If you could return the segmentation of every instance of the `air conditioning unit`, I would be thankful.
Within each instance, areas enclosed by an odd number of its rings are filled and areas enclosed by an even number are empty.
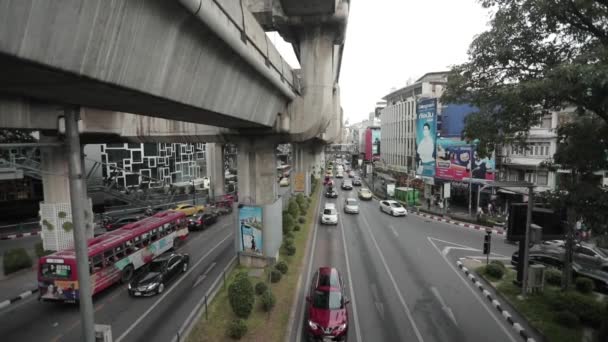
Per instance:
[[[528,292],[533,293],[539,293],[543,291],[544,284],[545,272],[546,267],[543,265],[534,264],[529,266],[528,271],[528,284],[527,288]]]

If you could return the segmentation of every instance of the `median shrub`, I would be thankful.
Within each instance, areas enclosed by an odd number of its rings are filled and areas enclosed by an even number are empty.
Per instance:
[[[247,331],[247,327],[246,322],[242,319],[234,319],[228,324],[226,334],[231,338],[236,340],[240,339],[245,335]]]
[[[245,272],[240,272],[235,278],[228,288],[228,295],[231,307],[236,316],[240,318],[248,318],[253,308],[254,300],[254,288],[249,278]]]
[[[269,288],[262,294],[261,299],[261,304],[263,311],[268,312],[272,310],[276,303],[276,299],[270,288]]]
[[[506,271],[506,267],[502,261],[498,260],[493,260],[489,263],[495,265],[499,267],[504,271]]]
[[[294,238],[294,234],[293,231],[287,231],[286,233],[285,231],[284,238],[294,239],[292,238]]]
[[[283,228],[283,233],[285,233],[292,230],[295,223],[294,218],[289,214],[283,216],[283,223],[282,230]]]
[[[281,272],[282,274],[286,274],[288,271],[288,266],[286,262],[284,261],[279,261],[275,266],[275,268]]]
[[[504,273],[504,268],[502,268],[496,264],[492,263],[491,263],[487,265],[485,269],[485,273],[489,276],[496,279],[500,279],[503,277]]]
[[[258,295],[262,295],[268,288],[267,284],[265,282],[259,281],[255,286],[255,293]]]
[[[296,201],[290,200],[288,207],[288,210],[289,214],[293,217],[298,217],[300,213],[300,209]]]
[[[552,309],[556,311],[568,311],[576,315],[583,324],[593,327],[599,327],[602,321],[602,318],[605,313],[604,304],[595,300],[594,296],[585,295],[574,291],[567,292],[560,292],[554,295],[547,297],[547,300]]]
[[[585,277],[577,277],[575,281],[575,286],[578,291],[584,294],[586,294],[591,293],[594,289],[594,284],[593,280],[590,279]]]
[[[304,216],[300,216],[298,219],[298,223],[303,224],[306,222],[306,218]]]
[[[271,269],[270,272],[270,280],[272,283],[276,283],[279,282],[282,276],[281,272],[276,269]]]
[[[574,313],[567,311],[560,311],[554,316],[554,321],[560,325],[565,327],[572,328],[576,327],[580,324],[580,320],[579,319]]]
[[[3,254],[3,261],[4,275],[8,274],[13,273],[22,269],[26,269],[32,267],[33,264],[32,259],[24,248],[16,248],[5,251]]]
[[[308,210],[308,204],[303,204],[301,205],[300,206],[300,214],[302,215],[306,215]]]
[[[292,256],[295,255],[296,251],[296,249],[295,245],[292,244],[285,247],[286,253],[288,256]]]
[[[559,269],[550,268],[545,271],[545,280],[547,284],[555,286],[561,286],[562,278],[562,273]]]
[[[293,231],[297,231],[296,232],[301,230],[301,227],[299,225],[295,225],[293,228]]]

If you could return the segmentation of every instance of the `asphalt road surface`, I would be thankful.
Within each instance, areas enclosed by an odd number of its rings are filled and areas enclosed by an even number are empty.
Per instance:
[[[321,266],[333,266],[340,270],[346,283],[346,294],[351,300],[349,311],[349,341],[511,341],[522,341],[518,334],[480,294],[456,267],[456,261],[463,256],[486,260],[481,251],[485,232],[466,229],[412,215],[405,217],[392,217],[380,211],[376,200],[360,202],[360,213],[356,215],[345,214],[343,210],[345,197],[356,197],[357,188],[351,191],[345,191],[338,188],[339,197],[335,199],[322,199],[321,208],[325,202],[335,202],[339,213],[339,224],[335,226],[315,226],[311,257],[305,270],[312,271]],[[302,278],[296,311],[296,320],[289,341],[306,341],[304,299],[306,290],[310,283],[311,275],[308,271]],[[492,258],[507,261],[516,247],[505,242],[503,237],[493,235]]]
[[[162,295],[145,298],[129,298],[125,285],[116,285],[96,295],[94,299],[95,313],[95,323],[100,324],[108,324],[112,326],[112,334],[115,342],[128,341],[152,341],[167,342],[172,340],[186,319],[228,263],[235,257],[234,244],[234,214],[220,218],[218,223],[203,231],[191,233],[185,245],[178,249],[178,252],[189,253],[191,258],[189,271],[172,282]],[[43,302],[38,302],[35,295],[6,308],[0,312],[0,335],[3,341],[80,341],[80,327],[78,306],[71,304],[62,304]]]

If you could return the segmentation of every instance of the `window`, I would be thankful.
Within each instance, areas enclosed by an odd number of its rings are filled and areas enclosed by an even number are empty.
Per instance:
[[[52,264],[46,263],[42,265],[41,272],[42,277],[46,278],[55,279],[71,279],[71,266],[64,264]]]
[[[576,248],[576,252],[580,254],[582,254],[588,256],[595,256],[595,253],[591,250],[587,248],[578,246],[580,247],[578,247]]]
[[[333,310],[342,308],[342,297],[340,292],[334,291],[325,291],[315,290],[313,296],[313,306],[317,308],[328,309]]]
[[[101,254],[96,254],[98,255],[95,255],[90,259],[89,264],[92,266],[91,273],[94,273],[102,269],[103,267],[103,258]]]
[[[103,254],[104,263],[106,266],[113,265],[114,263],[114,254],[113,249],[112,249],[105,251]]]
[[[117,259],[121,259],[125,257],[126,255],[126,249],[124,245],[119,245],[121,246],[116,247],[114,251]]]
[[[538,171],[537,174],[537,183],[535,184],[542,186],[546,186],[548,183],[548,171]]]

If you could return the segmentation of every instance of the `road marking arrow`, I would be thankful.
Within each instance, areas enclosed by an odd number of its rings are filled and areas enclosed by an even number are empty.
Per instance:
[[[444,300],[441,296],[437,288],[435,287],[431,287],[431,290],[441,305],[443,310],[457,327],[458,325],[455,316],[453,312],[450,307],[447,306]]]

